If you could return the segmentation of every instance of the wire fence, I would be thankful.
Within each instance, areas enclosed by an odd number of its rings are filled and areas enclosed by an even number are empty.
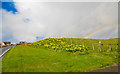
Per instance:
[[[81,40],[77,39],[79,40],[75,39],[77,40],[73,39],[75,40],[69,39],[65,41],[70,44],[74,43],[72,44],[82,45],[88,47],[88,50],[99,51],[113,51],[119,49],[119,44],[117,39],[115,40],[93,40],[95,39],[91,40],[93,39],[89,40],[85,39],[87,40]]]

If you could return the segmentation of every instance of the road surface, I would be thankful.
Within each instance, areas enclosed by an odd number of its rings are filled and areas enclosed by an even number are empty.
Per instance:
[[[98,69],[90,71],[88,72],[116,72],[120,71],[120,66],[119,68],[120,64],[119,62],[118,64],[117,64],[110,66],[100,69]]]
[[[0,60],[1,60],[8,50],[14,46],[7,46],[9,47],[0,48]]]

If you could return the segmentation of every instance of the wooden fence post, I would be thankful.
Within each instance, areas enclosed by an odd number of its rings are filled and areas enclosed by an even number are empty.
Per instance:
[[[94,44],[92,42],[93,52],[94,50]]]
[[[78,45],[77,41],[76,40],[76,45]]]
[[[112,49],[111,44],[108,45],[110,45],[109,48],[110,52]]]
[[[117,43],[116,49],[118,49],[118,45]]]
[[[71,43],[72,45],[72,41],[71,39]]]
[[[99,51],[101,51],[101,41],[99,41]]]
[[[83,41],[83,45],[84,47],[84,43]]]

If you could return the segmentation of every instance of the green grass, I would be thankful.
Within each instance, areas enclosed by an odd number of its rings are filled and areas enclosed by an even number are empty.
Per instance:
[[[103,50],[107,50],[110,48],[107,45],[102,47],[102,51],[103,52],[99,52],[98,49],[98,42],[100,41],[104,44],[116,44],[118,43],[118,39],[106,39],[108,40],[100,39],[89,39],[69,38],[65,38],[67,39],[63,39],[69,44],[71,39],[73,43],[76,43],[76,40],[78,44],[82,44],[84,41],[85,46],[88,46],[89,48],[89,54],[80,55],[72,53],[73,54],[68,54],[67,52],[51,51],[47,49],[42,47],[38,48],[30,47],[31,46],[26,46],[22,45],[13,47],[5,56],[2,61],[2,68],[3,72],[85,72],[96,69],[106,67],[104,66],[109,66],[113,64],[118,63],[118,54],[116,48],[115,50],[116,45],[112,45],[113,51],[103,51]],[[93,53],[92,48],[92,43],[96,43],[95,46],[95,50]]]

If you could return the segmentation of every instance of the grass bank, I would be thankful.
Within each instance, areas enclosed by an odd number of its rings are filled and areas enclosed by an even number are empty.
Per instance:
[[[100,52],[99,53],[97,43],[100,41],[105,44],[110,44],[108,43],[115,44],[119,41],[116,39],[105,40],[101,39],[102,40],[96,39],[89,39],[69,38],[65,38],[67,39],[63,39],[68,43],[70,43],[71,39],[73,43],[76,43],[76,40],[78,45],[83,43],[84,41],[85,46],[88,46],[89,48],[88,50],[89,54],[86,54],[80,55],[72,53],[73,54],[69,54],[66,52],[56,51],[47,49],[47,48],[42,47],[36,48],[29,46],[22,45],[16,46],[9,51],[5,56],[2,61],[2,68],[3,72],[85,72],[96,69],[106,67],[104,66],[109,66],[118,62],[118,54],[116,49],[115,51],[115,47],[117,47],[113,45],[113,50],[112,52],[108,51],[104,51]],[[96,43],[95,48],[97,50],[93,52],[92,49],[92,43]],[[105,46],[104,45],[103,50],[108,50],[109,46]]]

